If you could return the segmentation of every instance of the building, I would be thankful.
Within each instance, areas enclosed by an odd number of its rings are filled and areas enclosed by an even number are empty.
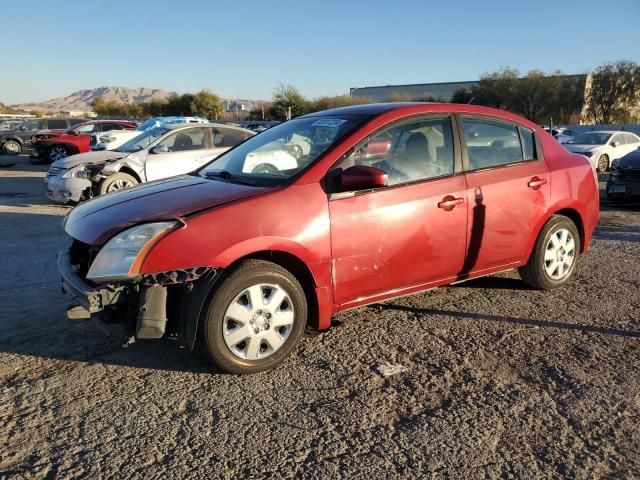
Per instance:
[[[397,100],[397,99],[418,101],[437,100],[448,102],[457,90],[464,88],[468,90],[479,83],[478,81],[464,81],[460,82],[456,82],[436,83],[376,86],[351,88],[350,93],[351,97],[369,98],[376,102],[383,102]]]

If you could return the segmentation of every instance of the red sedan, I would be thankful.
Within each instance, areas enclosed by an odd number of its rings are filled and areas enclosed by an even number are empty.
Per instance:
[[[71,155],[88,152],[90,151],[90,135],[95,132],[104,132],[114,130],[131,130],[137,128],[138,123],[124,120],[95,120],[78,124],[64,132],[59,134],[49,135],[45,131],[40,133],[41,137],[47,136],[50,138],[43,138],[35,144],[35,152],[32,158],[36,163],[39,159],[51,163]]]
[[[355,106],[315,113],[280,124],[238,145],[191,175],[171,178],[100,197],[75,208],[66,218],[65,230],[75,241],[59,258],[62,287],[71,299],[68,314],[71,318],[90,318],[139,338],[157,338],[171,334],[192,349],[198,334],[215,365],[228,372],[249,373],[275,367],[293,350],[306,326],[327,330],[332,314],[351,308],[517,267],[526,284],[549,290],[566,284],[574,275],[580,254],[586,251],[599,214],[598,190],[594,171],[585,157],[567,151],[537,125],[507,112],[469,105],[401,103]]]

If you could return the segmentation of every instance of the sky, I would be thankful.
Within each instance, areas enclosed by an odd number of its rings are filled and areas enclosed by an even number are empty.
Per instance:
[[[473,80],[506,65],[517,69],[523,74],[535,68],[547,72],[558,70],[571,74],[588,72],[604,62],[626,59],[640,63],[640,0],[524,1],[458,0],[278,1],[150,0],[69,0],[61,1],[4,0],[0,2],[0,102],[11,104],[43,100],[68,95],[77,90],[102,86],[149,87],[184,93],[208,89],[225,98],[270,99],[278,84],[292,84],[308,97],[348,94],[350,87]]]

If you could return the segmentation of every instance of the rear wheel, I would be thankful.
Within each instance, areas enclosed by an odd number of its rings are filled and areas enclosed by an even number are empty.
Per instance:
[[[48,156],[51,163],[55,162],[55,161],[63,159],[69,156],[69,150],[63,145],[54,145],[49,148]]]
[[[567,283],[575,273],[580,242],[580,237],[576,226],[569,218],[559,215],[554,215],[544,226],[537,239],[528,264],[518,269],[521,277],[527,284],[540,289],[552,289],[560,287]]]
[[[20,143],[14,140],[7,140],[3,145],[3,152],[8,155],[17,155],[21,153],[22,151],[22,147]]]
[[[231,273],[214,292],[205,311],[207,312],[202,324],[201,339],[209,357],[218,367],[228,372],[240,374],[252,373],[270,369],[280,364],[295,347],[305,328],[307,317],[307,304],[305,294],[298,280],[288,270],[270,262],[259,260],[247,260]]]
[[[604,154],[599,157],[597,167],[598,172],[602,173],[607,171],[609,168],[609,159],[608,155]]]
[[[108,193],[117,191],[137,185],[139,182],[132,176],[126,173],[120,172],[114,174],[107,177],[100,182],[99,187],[99,194],[102,195]]]

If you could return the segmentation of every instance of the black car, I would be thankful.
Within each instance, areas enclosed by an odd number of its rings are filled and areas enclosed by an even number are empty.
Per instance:
[[[11,155],[16,155],[32,148],[31,144],[33,135],[40,130],[63,131],[76,124],[86,121],[86,119],[50,117],[52,118],[37,118],[26,120],[17,130],[0,131],[0,152]]]
[[[614,161],[611,166],[609,178],[606,187],[606,191],[607,199],[611,201],[640,201],[640,148]]]

